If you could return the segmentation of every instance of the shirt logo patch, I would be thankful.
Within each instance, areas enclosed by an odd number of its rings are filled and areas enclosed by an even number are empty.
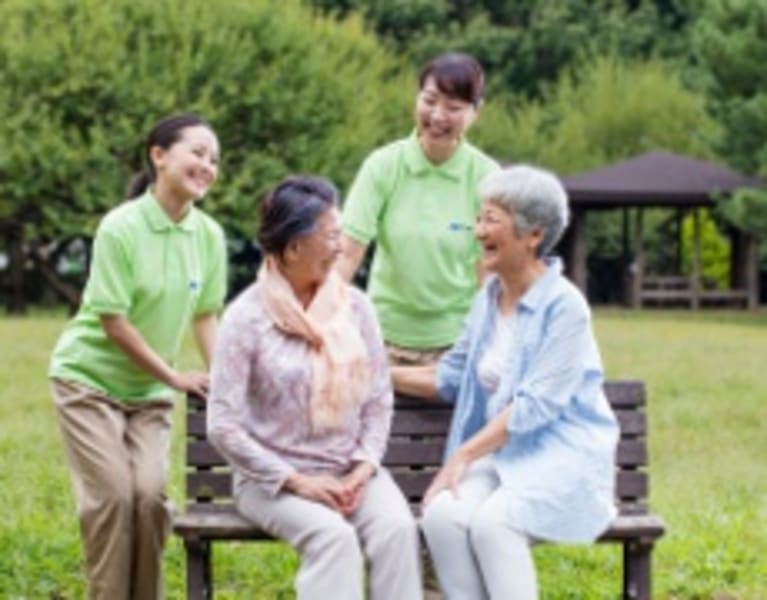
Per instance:
[[[449,222],[447,227],[448,231],[457,232],[463,232],[472,230],[472,226],[464,223],[456,222],[458,221]]]

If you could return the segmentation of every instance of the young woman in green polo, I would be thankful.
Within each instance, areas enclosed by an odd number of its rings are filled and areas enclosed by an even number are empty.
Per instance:
[[[463,136],[478,115],[484,92],[484,74],[476,59],[464,54],[450,53],[435,58],[421,72],[415,106],[415,132],[410,136],[375,150],[363,163],[345,201],[343,212],[344,250],[337,266],[344,277],[351,279],[363,259],[367,246],[375,238],[376,248],[368,288],[379,318],[391,361],[396,364],[415,364],[432,362],[455,341],[478,286],[479,247],[473,236],[473,225],[480,206],[477,185],[484,176],[499,167],[495,161],[467,142]]]
[[[185,330],[191,321],[204,362],[209,363],[217,328],[217,313],[225,300],[226,252],[222,228],[193,205],[217,179],[219,143],[210,125],[195,115],[168,116],[153,127],[146,143],[147,168],[129,185],[128,201],[111,210],[102,220],[94,240],[92,262],[80,310],[64,330],[54,350],[49,370],[55,403],[72,476],[83,543],[90,598],[116,600],[151,600],[162,597],[162,551],[170,526],[170,510],[164,493],[170,435],[172,401],[175,391],[205,394],[208,386],[207,372],[179,372],[174,365]]]

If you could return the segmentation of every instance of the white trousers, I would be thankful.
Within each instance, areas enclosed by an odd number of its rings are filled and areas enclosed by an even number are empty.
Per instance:
[[[500,482],[489,457],[480,460],[471,465],[459,487],[458,499],[449,491],[441,491],[427,506],[421,523],[442,590],[447,600],[534,600],[538,596],[536,574],[530,547],[532,542],[527,535],[510,526],[507,519],[507,501],[500,487]]]
[[[369,600],[420,600],[423,596],[420,571],[418,528],[404,497],[386,469],[381,468],[369,481],[361,504],[353,515],[346,517],[324,505],[287,492],[281,492],[272,498],[253,482],[244,482],[235,501],[241,514],[273,535],[287,541],[301,555],[301,564],[295,584],[298,600],[362,600],[365,581]],[[364,563],[368,564],[368,577],[364,577]]]

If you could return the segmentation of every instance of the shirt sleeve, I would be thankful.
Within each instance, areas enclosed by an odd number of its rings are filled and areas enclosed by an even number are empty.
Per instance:
[[[221,228],[216,224],[215,234],[210,236],[208,262],[205,275],[203,280],[201,293],[195,311],[196,315],[215,312],[222,308],[226,293],[228,264],[225,237]]]
[[[386,204],[387,198],[386,182],[389,178],[384,171],[380,152],[376,151],[364,161],[356,176],[343,205],[342,220],[344,233],[356,241],[366,245],[377,236],[380,218]]]
[[[530,367],[514,391],[512,408],[507,424],[507,429],[512,435],[528,433],[545,426],[558,418],[577,393],[586,378],[592,375],[602,376],[601,363],[592,330],[589,310],[585,303],[572,300],[565,300],[552,308],[552,314],[544,323],[543,340],[530,359]]]
[[[124,315],[128,313],[134,288],[134,282],[131,253],[124,240],[110,225],[108,221],[102,221],[94,239],[92,255],[87,291],[87,299],[97,314],[111,314]]]
[[[371,390],[361,409],[361,425],[356,448],[352,455],[352,461],[366,461],[378,468],[385,452],[388,440],[393,410],[393,393],[387,357],[379,326],[372,306],[366,296],[359,294],[360,324],[360,334],[367,345],[370,362],[371,382]]]
[[[259,359],[257,336],[243,319],[238,319],[236,315],[225,315],[217,337],[211,371],[211,385],[208,399],[207,422],[209,440],[236,470],[258,483],[269,494],[273,496],[279,492],[288,476],[296,470],[275,453],[266,448],[247,432],[244,420],[249,408],[248,403],[251,362]]]

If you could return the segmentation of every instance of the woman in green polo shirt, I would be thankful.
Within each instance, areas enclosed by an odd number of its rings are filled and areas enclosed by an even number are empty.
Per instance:
[[[170,526],[170,511],[164,492],[174,391],[204,394],[208,386],[207,372],[180,372],[174,367],[185,329],[191,321],[199,348],[206,364],[211,356],[217,327],[217,313],[224,302],[226,274],[226,252],[222,227],[194,206],[216,180],[220,147],[211,126],[195,115],[168,116],[153,127],[146,143],[147,169],[130,184],[127,196],[132,199],[111,210],[103,219],[95,235],[91,268],[79,312],[65,328],[53,352],[49,372],[57,412],[71,470],[84,548],[90,598],[150,600],[162,597],[162,551]]]
[[[479,210],[478,183],[485,175],[498,168],[497,162],[464,140],[464,134],[477,117],[484,93],[484,74],[476,59],[464,54],[450,53],[435,58],[421,71],[415,105],[415,132],[410,136],[375,150],[363,163],[345,201],[343,213],[344,251],[337,265],[341,274],[350,280],[360,264],[371,241],[376,239],[376,251],[372,266],[368,290],[377,312],[393,364],[418,364],[432,362],[455,341],[478,285],[479,248],[472,234],[474,221]]]

